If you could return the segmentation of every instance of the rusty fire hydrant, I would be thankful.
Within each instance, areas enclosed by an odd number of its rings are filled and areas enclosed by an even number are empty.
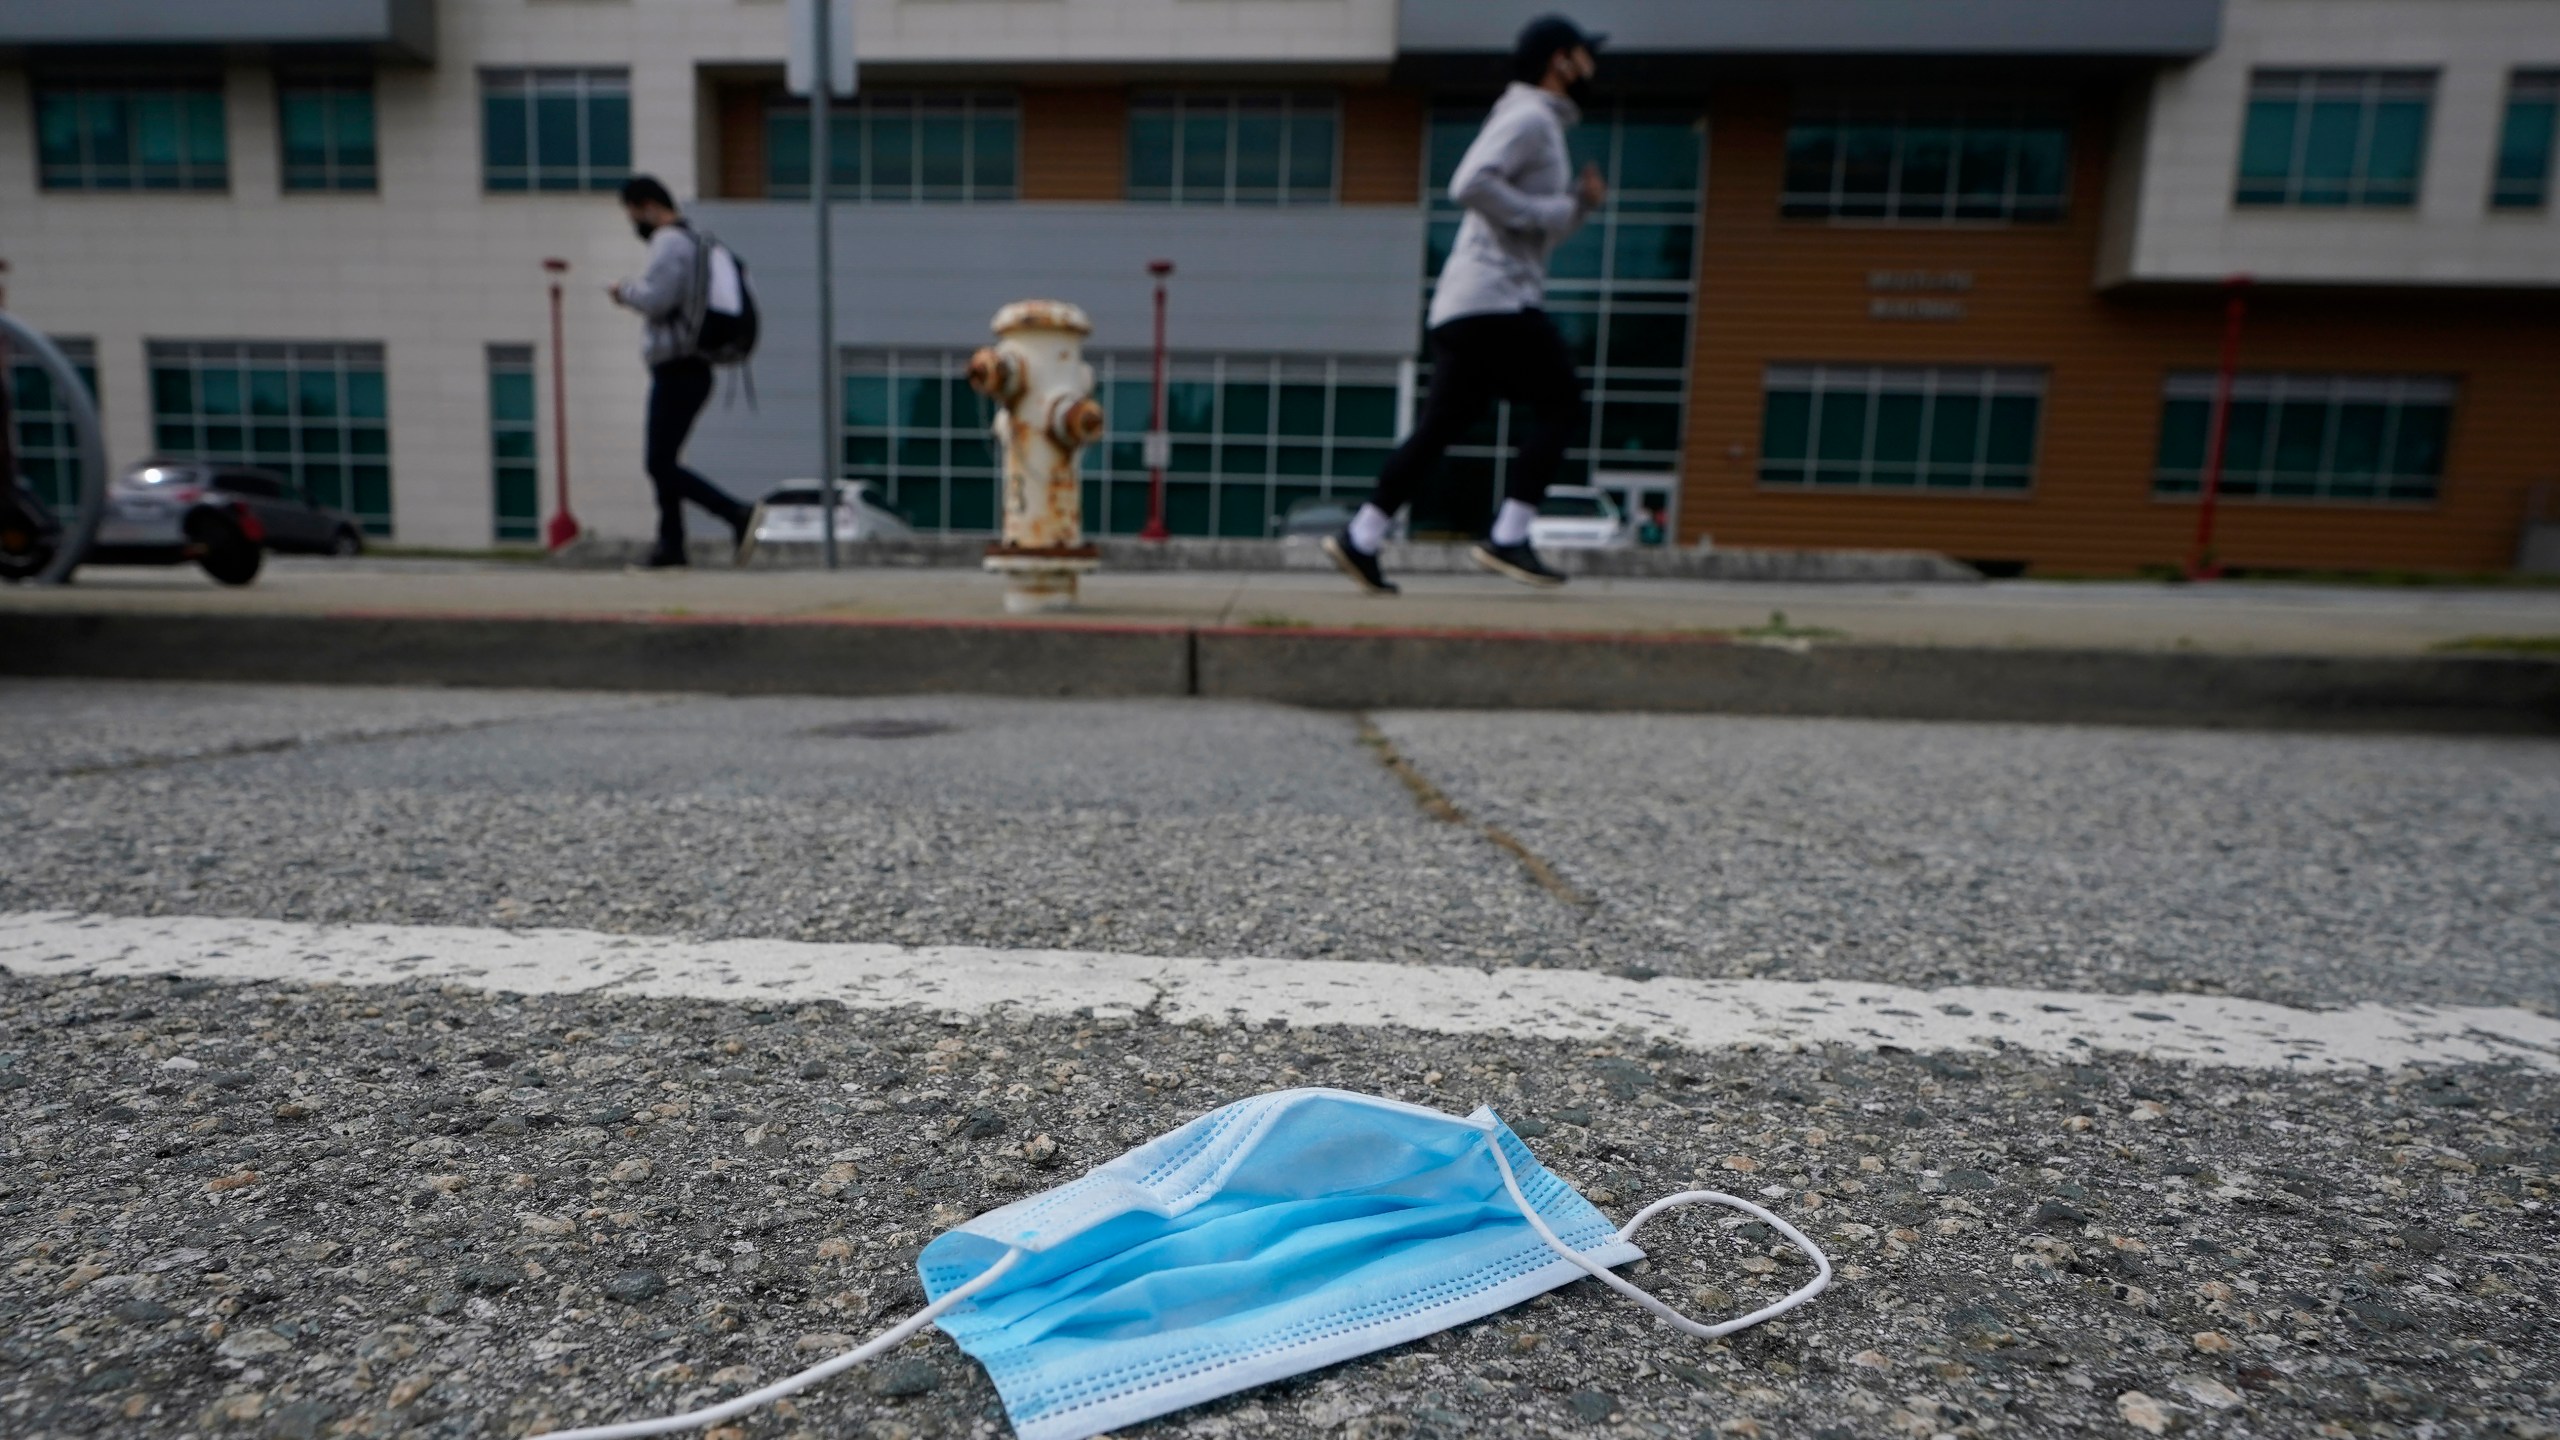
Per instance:
[[[993,426],[1003,457],[1004,499],[1002,540],[986,550],[985,568],[1009,576],[1005,605],[1010,614],[1065,609],[1076,602],[1079,576],[1098,567],[1099,550],[1082,539],[1078,451],[1105,431],[1104,411],[1092,397],[1094,373],[1081,357],[1081,343],[1092,327],[1083,311],[1063,301],[1028,300],[1005,306],[992,321],[1000,342],[975,352],[968,369],[968,383],[1001,406]]]

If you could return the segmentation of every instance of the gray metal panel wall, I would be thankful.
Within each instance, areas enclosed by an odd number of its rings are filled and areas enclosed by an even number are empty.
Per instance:
[[[839,346],[971,349],[990,341],[993,313],[1014,299],[1051,298],[1076,302],[1094,319],[1093,349],[1143,350],[1152,343],[1152,293],[1145,263],[1159,257],[1174,260],[1168,342],[1175,351],[1401,356],[1417,350],[1425,224],[1419,207],[1341,207],[1234,209],[1048,203],[998,206],[837,206],[834,217],[836,334]],[[701,202],[689,212],[747,262],[763,323],[754,373],[759,409],[715,401],[702,418],[690,455],[696,468],[742,493],[759,493],[778,480],[813,476],[818,462],[813,219],[805,202]]]
[[[1579,0],[1568,8],[1578,23],[1609,36],[1609,49],[1631,52],[1716,53],[2060,55],[2190,57],[2210,52],[2219,42],[2222,0]],[[1402,0],[1398,49],[1408,53],[1507,52],[1520,25],[1554,6],[1536,0]]]
[[[414,59],[434,58],[434,0],[76,0],[0,0],[0,44],[162,45],[331,43],[381,46]]]

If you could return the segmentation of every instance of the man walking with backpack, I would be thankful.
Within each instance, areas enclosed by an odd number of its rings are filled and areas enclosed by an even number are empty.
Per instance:
[[[1378,552],[1394,518],[1447,450],[1498,400],[1510,401],[1519,441],[1503,500],[1489,533],[1471,552],[1479,566],[1525,584],[1552,589],[1566,578],[1543,563],[1529,543],[1530,524],[1582,418],[1581,387],[1565,340],[1542,308],[1548,258],[1605,200],[1607,187],[1595,166],[1574,175],[1566,142],[1566,129],[1578,122],[1603,36],[1585,33],[1569,20],[1549,15],[1526,26],[1515,43],[1512,80],[1453,174],[1449,193],[1467,211],[1433,297],[1426,330],[1433,368],[1430,396],[1412,434],[1385,463],[1370,499],[1323,548],[1348,577],[1372,594],[1397,593],[1379,567]]]
[[[724,331],[745,323],[745,347],[753,344],[753,312],[738,265],[717,243],[695,233],[677,210],[670,192],[655,178],[641,174],[624,183],[619,195],[639,237],[649,245],[648,264],[640,277],[615,282],[607,288],[614,301],[644,317],[643,354],[652,376],[646,426],[646,463],[659,511],[656,542],[643,568],[658,570],[685,567],[683,504],[691,500],[732,527],[741,561],[751,551],[756,510],[681,464],[680,453],[714,386],[714,357],[705,353],[707,339],[725,346],[740,344],[733,337],[708,333],[716,325]]]

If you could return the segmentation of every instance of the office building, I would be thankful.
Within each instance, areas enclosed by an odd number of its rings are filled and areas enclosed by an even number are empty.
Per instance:
[[[12,307],[92,368],[115,457],[230,456],[277,466],[393,542],[460,549],[532,542],[557,490],[547,258],[561,258],[571,505],[600,534],[646,534],[637,325],[602,294],[642,256],[609,192],[633,170],[655,173],[748,262],[766,323],[752,388],[713,401],[692,453],[697,467],[748,493],[836,464],[926,530],[993,530],[996,457],[960,366],[1001,303],[1040,294],[1085,306],[1110,434],[1086,456],[1089,529],[1128,534],[1145,521],[1151,259],[1174,261],[1168,517],[1178,534],[1261,536],[1298,500],[1363,492],[1415,402],[1421,314],[1456,217],[1443,186],[1535,5],[1451,0],[860,0],[861,93],[831,117],[836,377],[821,421],[809,107],[786,91],[781,0],[230,0],[218,5],[0,0],[0,245]],[[1611,179],[1611,202],[1557,257],[1549,306],[1578,350],[1592,403],[1571,472],[1670,514],[1677,543],[1935,548],[2008,573],[2125,573],[2183,562],[2193,541],[2233,276],[2248,276],[2218,506],[2218,555],[2248,568],[2497,570],[2511,564],[2534,488],[2560,482],[2560,225],[2551,202],[2560,83],[2560,6],[2517,0],[1995,0],[1957,7],[1870,0],[1585,0],[1576,17],[1612,34],[1599,103],[1573,141]],[[1475,525],[1500,490],[1501,416],[1457,451],[1423,529]],[[26,387],[21,450],[46,485],[67,463],[43,384]]]

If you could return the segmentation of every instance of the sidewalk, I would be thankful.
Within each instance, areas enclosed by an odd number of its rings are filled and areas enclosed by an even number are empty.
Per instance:
[[[2006,582],[1968,585],[1833,585],[1585,578],[1556,593],[1531,592],[1492,577],[1416,575],[1398,599],[1365,598],[1331,574],[1104,573],[1089,580],[1082,609],[1055,617],[1006,618],[996,578],[960,569],[727,570],[653,576],[492,562],[276,562],[253,588],[224,591],[190,570],[85,570],[68,589],[0,589],[0,674],[863,695],[951,692],[1060,696],[1201,696],[1340,708],[1622,709],[1931,719],[2560,734],[2560,659],[2446,648],[2468,639],[2560,636],[2560,591]]]
[[[1582,578],[1555,592],[1535,592],[1487,575],[1412,575],[1399,598],[1367,598],[1330,572],[1096,574],[1086,582],[1083,606],[1068,615],[1019,619],[1003,615],[999,579],[962,569],[740,570],[706,566],[675,576],[517,564],[408,560],[273,560],[253,587],[226,591],[191,569],[87,567],[64,589],[0,588],[0,611],[222,615],[440,615],[963,622],[1030,625],[1467,631],[1566,635],[1597,633],[1690,637],[1739,632],[1763,640],[1816,630],[1815,639],[1883,645],[2116,649],[2307,655],[2417,655],[2448,643],[2481,636],[2560,636],[2560,590],[2013,581],[1963,585],[1830,584]]]

